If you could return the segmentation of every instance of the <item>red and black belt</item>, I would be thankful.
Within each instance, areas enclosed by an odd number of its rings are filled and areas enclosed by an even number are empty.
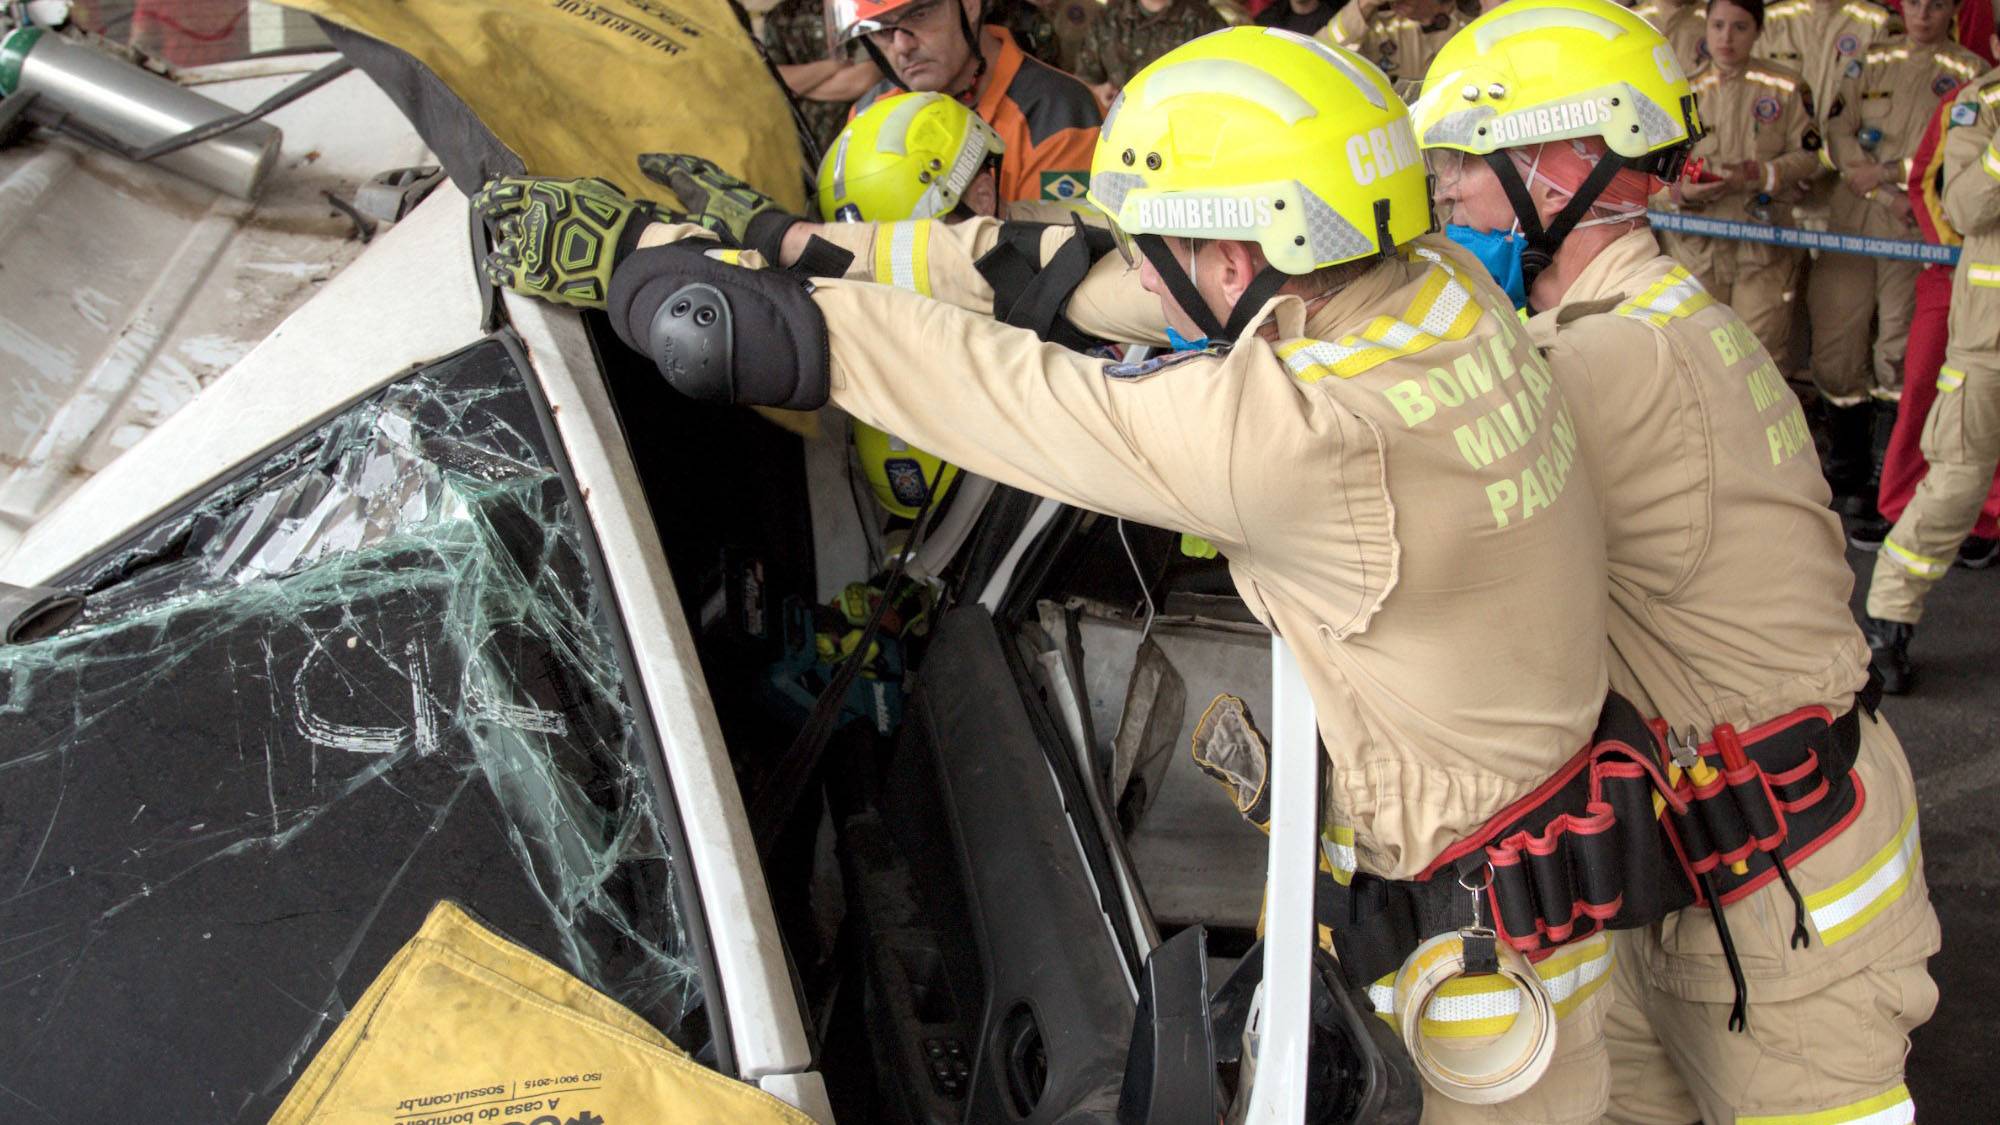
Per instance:
[[[1786,872],[1853,822],[1866,798],[1853,768],[1860,742],[1860,710],[1876,700],[1864,691],[1857,707],[1836,718],[1823,707],[1805,708],[1738,733],[1724,725],[1698,748],[1703,767],[1670,776],[1666,730],[1614,693],[1608,697],[1592,741],[1547,782],[1488,821],[1480,831],[1453,846],[1413,880],[1387,880],[1357,872],[1347,886],[1323,875],[1315,904],[1320,922],[1332,930],[1336,951],[1351,981],[1364,985],[1396,970],[1423,939],[1463,925],[1463,885],[1486,885],[1486,908],[1499,938],[1532,957],[1606,930],[1643,927],[1689,905],[1728,905],[1776,879],[1784,880],[1796,905],[1794,944],[1809,942],[1805,905]],[[1739,991],[1733,1025],[1742,1020],[1743,986],[1721,911],[1713,910]]]

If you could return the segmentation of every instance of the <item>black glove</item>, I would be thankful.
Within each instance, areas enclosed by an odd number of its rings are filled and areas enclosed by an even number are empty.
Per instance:
[[[608,311],[615,331],[626,345],[652,358],[663,376],[678,392],[703,401],[814,410],[829,398],[830,366],[827,327],[807,280],[791,272],[731,265],[708,257],[698,245],[680,243],[638,250],[622,263],[612,281]]]
[[[771,198],[702,157],[683,154],[648,153],[637,158],[641,173],[672,190],[688,213],[689,219],[738,246],[761,252],[769,264],[779,265],[784,233],[801,218],[786,212]]]

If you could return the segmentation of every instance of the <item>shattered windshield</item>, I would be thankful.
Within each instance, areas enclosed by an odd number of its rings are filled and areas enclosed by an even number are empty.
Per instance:
[[[699,1054],[709,1034],[671,839],[677,838],[649,728],[627,692],[619,642],[580,520],[523,374],[500,341],[490,339],[386,387],[68,577],[89,595],[84,616],[50,640],[0,648],[0,1105],[15,1119],[209,1121],[266,1119],[338,1021],[439,899],[454,899],[493,927],[615,998]]]

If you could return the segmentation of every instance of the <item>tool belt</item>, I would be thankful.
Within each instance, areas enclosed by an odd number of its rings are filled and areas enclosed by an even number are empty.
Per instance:
[[[1350,980],[1366,985],[1394,972],[1425,938],[1467,925],[1467,889],[1484,887],[1481,925],[1491,925],[1501,941],[1532,958],[1602,931],[1643,927],[1691,904],[1709,905],[1711,882],[1723,904],[1739,900],[1783,873],[1849,824],[1859,812],[1864,795],[1852,771],[1859,747],[1859,706],[1836,720],[1827,709],[1811,706],[1735,734],[1724,726],[1699,752],[1717,774],[1698,786],[1684,770],[1669,771],[1664,723],[1648,723],[1626,699],[1609,694],[1592,741],[1542,786],[1489,820],[1479,831],[1447,850],[1414,880],[1389,880],[1358,872],[1345,884],[1323,870],[1314,905]],[[1804,903],[1792,888],[1797,913],[1795,943],[1806,937]],[[1741,747],[1740,764],[1730,765],[1724,748],[1733,736]]]

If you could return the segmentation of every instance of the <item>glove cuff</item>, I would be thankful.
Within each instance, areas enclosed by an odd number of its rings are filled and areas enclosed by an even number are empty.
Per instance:
[[[803,220],[776,207],[771,207],[753,214],[745,226],[743,248],[757,251],[763,255],[767,263],[774,268],[780,266],[784,237],[791,227]]]

